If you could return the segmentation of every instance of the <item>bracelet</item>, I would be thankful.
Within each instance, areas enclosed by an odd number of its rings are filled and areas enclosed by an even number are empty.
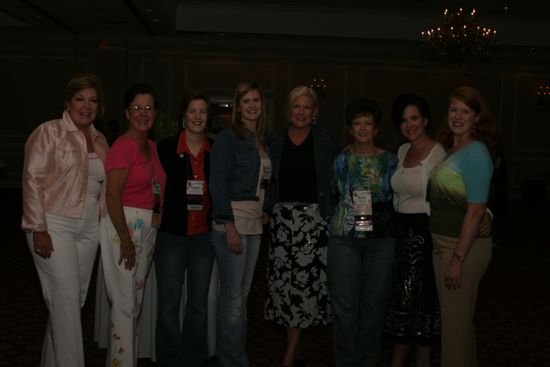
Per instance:
[[[465,256],[461,255],[456,252],[453,252],[453,254],[451,254],[461,262],[464,262],[465,260]]]

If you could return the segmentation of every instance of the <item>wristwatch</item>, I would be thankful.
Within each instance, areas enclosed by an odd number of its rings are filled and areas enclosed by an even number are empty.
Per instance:
[[[465,256],[461,255],[456,252],[453,252],[453,256],[457,258],[460,262],[464,262],[465,260]]]

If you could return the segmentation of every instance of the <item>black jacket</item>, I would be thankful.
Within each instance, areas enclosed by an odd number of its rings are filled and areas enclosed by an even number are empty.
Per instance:
[[[322,217],[329,217],[332,213],[336,200],[331,191],[330,187],[333,175],[333,169],[334,159],[340,150],[340,146],[336,140],[333,133],[329,130],[319,126],[313,125],[310,132],[313,136],[315,162],[317,174],[318,198],[319,210]],[[273,181],[270,186],[269,201],[265,206],[269,211],[278,201],[278,184],[280,163],[285,141],[289,129],[285,128],[272,134],[267,140],[267,144],[271,152]]]
[[[167,177],[164,199],[163,213],[160,231],[182,236],[187,236],[187,197],[186,190],[187,180],[193,178],[191,163],[190,159],[187,153],[181,154],[176,153],[179,137],[180,133],[162,140],[157,143],[157,150],[162,165],[166,173]],[[205,151],[204,164],[205,182],[209,183],[210,165],[210,152]],[[208,139],[212,146],[212,140]],[[210,217],[207,222],[210,224]]]

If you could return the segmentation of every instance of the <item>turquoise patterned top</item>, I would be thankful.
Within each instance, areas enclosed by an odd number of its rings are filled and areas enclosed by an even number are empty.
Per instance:
[[[330,223],[329,231],[332,235],[349,236],[360,238],[379,238],[390,237],[393,218],[391,178],[396,168],[398,161],[396,155],[388,151],[376,156],[367,156],[354,154],[349,150],[345,150],[336,157],[334,164],[334,175],[333,188],[339,196],[339,200]],[[373,212],[374,232],[355,232],[355,218],[353,214],[353,204],[352,193],[355,191],[371,189]]]
[[[430,226],[431,232],[452,237],[459,237],[468,203],[486,203],[488,198],[493,168],[490,153],[482,142],[474,141],[461,148],[433,169],[431,173],[428,192],[431,210]]]

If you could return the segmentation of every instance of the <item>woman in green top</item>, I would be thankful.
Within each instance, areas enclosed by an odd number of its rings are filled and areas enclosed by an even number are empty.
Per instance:
[[[432,170],[430,179],[429,196],[431,211],[430,225],[434,244],[433,260],[437,287],[441,305],[442,335],[441,366],[446,367],[454,366],[461,367],[476,366],[475,333],[473,322],[478,286],[491,258],[492,241],[490,237],[482,238],[478,237],[480,225],[486,209],[493,168],[490,150],[496,145],[495,123],[489,112],[486,102],[476,89],[469,87],[459,87],[453,91],[450,97],[447,122],[438,134],[437,140],[447,149],[447,158]]]

